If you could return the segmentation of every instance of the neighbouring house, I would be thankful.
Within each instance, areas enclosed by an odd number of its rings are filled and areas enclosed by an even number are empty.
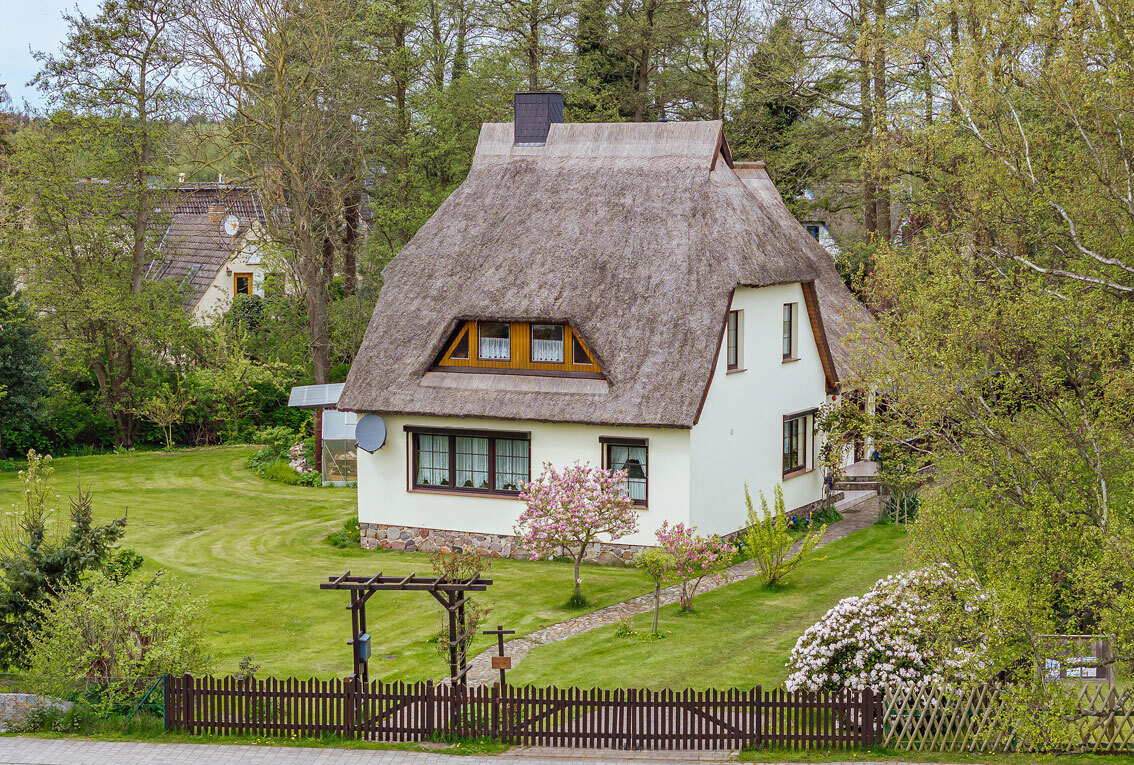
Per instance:
[[[217,183],[181,184],[170,192],[168,224],[161,236],[158,254],[147,267],[146,279],[179,279],[185,288],[185,306],[197,324],[207,324],[229,309],[236,295],[245,294],[263,295],[266,272],[261,238],[267,219],[259,197],[251,187]]]
[[[664,521],[690,523],[703,532],[729,534],[745,525],[744,485],[768,495],[780,483],[789,509],[807,510],[825,499],[824,478],[816,467],[816,410],[839,395],[839,381],[848,357],[847,334],[869,315],[841,283],[830,256],[790,214],[762,164],[734,162],[720,122],[564,124],[558,94],[517,94],[515,124],[483,124],[469,175],[384,270],[384,285],[337,407],[382,418],[382,437],[358,452],[358,511],[365,545],[424,550],[445,546],[475,546],[497,555],[521,555],[512,527],[523,509],[519,489],[548,462],[560,467],[578,461],[629,471],[626,488],[640,510],[640,532],[594,551],[599,560],[625,559],[636,547],[654,543],[653,531]]]

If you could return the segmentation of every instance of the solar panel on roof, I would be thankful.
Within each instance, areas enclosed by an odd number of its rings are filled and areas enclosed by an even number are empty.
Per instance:
[[[319,408],[333,406],[337,403],[344,387],[343,383],[297,386],[292,388],[289,395],[288,406],[299,408]]]

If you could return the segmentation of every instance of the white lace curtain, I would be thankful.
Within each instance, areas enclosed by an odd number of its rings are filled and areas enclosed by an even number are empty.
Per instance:
[[[479,353],[480,358],[486,360],[507,360],[510,356],[510,338],[494,338],[481,336],[480,340]]]
[[[563,361],[563,342],[561,339],[557,340],[549,340],[533,339],[532,344],[532,359],[536,362],[542,362],[559,363]]]

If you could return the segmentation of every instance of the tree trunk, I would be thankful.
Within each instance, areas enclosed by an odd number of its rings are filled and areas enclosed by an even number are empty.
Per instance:
[[[343,258],[342,271],[344,276],[343,291],[346,296],[355,295],[357,283],[357,253],[359,232],[361,227],[361,194],[355,189],[349,193],[344,203],[344,212],[345,226],[343,240]]]
[[[321,278],[324,289],[329,290],[333,282],[335,267],[335,247],[334,242],[331,236],[328,235],[324,237],[322,245],[322,274]]]
[[[878,168],[876,196],[876,227],[882,241],[889,242],[892,226],[888,170],[889,160],[886,65],[887,47],[886,42],[887,0],[874,0],[874,49],[873,72],[874,107],[873,114],[878,151]]]
[[[656,634],[658,630],[661,584],[660,580],[655,580],[654,606],[652,624],[652,633]]]
[[[455,83],[458,79],[467,73],[468,65],[467,47],[468,25],[468,13],[466,0],[459,0],[457,7],[458,20],[457,24],[458,28],[452,67],[451,83]]]
[[[539,63],[540,35],[538,15],[539,5],[537,0],[529,0],[529,17],[528,24],[529,28],[528,49],[528,69],[529,89],[534,91],[539,89]]]
[[[135,206],[131,279],[131,292],[136,295],[141,291],[146,257],[146,244],[151,214],[151,205],[149,200],[147,171],[149,166],[151,150],[148,129],[148,110],[145,96],[147,86],[146,82],[147,74],[143,64],[139,77],[136,108],[138,143],[136,158],[138,163],[134,170],[134,180],[136,197],[133,201]]]
[[[304,236],[301,240],[301,272],[305,283],[304,288],[313,365],[314,379],[315,384],[325,384],[329,382],[330,354],[329,324],[327,310],[327,292],[324,284],[320,277],[321,273],[319,247],[311,236]]]
[[[639,69],[638,73],[635,102],[634,122],[642,122],[645,118],[645,110],[648,97],[649,79],[650,49],[643,44],[638,60]]]
[[[580,571],[582,559],[585,553],[585,546],[577,554],[574,559],[574,593],[573,600],[577,603],[581,600],[582,596],[581,591],[581,575]]]

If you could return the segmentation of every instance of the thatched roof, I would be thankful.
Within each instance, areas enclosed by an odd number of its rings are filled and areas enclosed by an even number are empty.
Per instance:
[[[150,268],[150,278],[179,279],[186,283],[185,305],[188,309],[195,307],[224,266],[237,254],[245,235],[254,223],[266,224],[265,213],[254,191],[248,187],[211,184],[185,184],[170,193],[168,227],[163,233],[159,249],[160,257]],[[237,216],[239,224],[236,236],[229,236],[223,229],[223,219],[230,214]],[[210,214],[210,206],[217,206],[218,211]]]
[[[775,216],[776,221],[787,228],[789,233],[807,240],[800,242],[798,256],[808,258],[816,268],[815,286],[822,312],[824,331],[840,377],[850,363],[849,336],[854,327],[873,320],[868,311],[847,288],[836,270],[830,253],[811,237],[788,211],[779,192],[773,183],[762,162],[736,162],[733,170],[755,195],[759,204],[766,209],[780,209],[785,214]]]
[[[779,197],[766,200],[761,188],[750,189],[730,167],[721,122],[686,123],[553,124],[544,147],[514,146],[512,124],[484,124],[469,175],[384,270],[384,286],[337,408],[365,412],[684,427],[693,426],[711,375],[731,294],[737,285],[760,286],[817,280],[827,285],[831,259],[791,216]],[[596,385],[530,385],[507,375],[446,375],[443,381],[428,369],[457,323],[469,319],[568,321],[582,334],[607,378]],[[823,300],[854,301],[848,294],[823,286]]]

